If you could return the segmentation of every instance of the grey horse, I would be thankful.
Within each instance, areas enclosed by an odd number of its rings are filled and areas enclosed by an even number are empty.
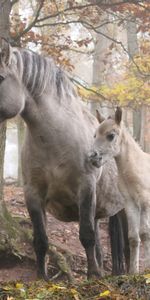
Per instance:
[[[94,167],[88,158],[88,153],[91,148],[94,132],[98,125],[97,119],[90,113],[77,96],[76,90],[67,74],[58,67],[55,64],[51,58],[44,57],[26,49],[20,49],[11,47],[9,43],[2,38],[0,49],[0,122],[20,114],[26,124],[27,129],[22,154],[22,165],[24,185],[24,194],[27,206],[33,226],[34,240],[34,248],[36,253],[38,274],[42,278],[47,279],[47,271],[45,265],[45,258],[48,248],[48,241],[46,233],[46,210],[58,219],[66,222],[75,221],[79,221],[79,238],[86,252],[88,267],[88,278],[102,275],[101,256],[99,244],[98,229],[98,222],[99,218],[108,217],[112,216],[123,208],[123,199],[117,187],[116,176],[116,171],[114,163],[110,164],[106,164],[103,168],[98,169]]]

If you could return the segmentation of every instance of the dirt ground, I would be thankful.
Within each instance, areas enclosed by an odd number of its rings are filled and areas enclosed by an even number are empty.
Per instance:
[[[72,258],[71,263],[71,268],[74,276],[78,281],[82,278],[86,278],[86,264],[85,253],[83,248],[79,240],[78,233],[78,224],[73,222],[69,223],[60,222],[48,213],[47,218],[47,230],[49,241],[50,242],[59,248],[62,254],[66,251],[70,253]],[[27,254],[27,257],[32,257],[32,259],[27,258],[22,260],[18,259],[14,259],[14,257],[0,257],[0,282],[5,281],[17,280],[17,281],[21,280],[25,282],[28,282],[36,279],[36,269],[34,253],[32,245],[24,244],[24,248]],[[15,216],[19,216],[24,218],[24,222],[20,226],[26,226],[32,228],[28,213],[25,205],[24,200],[22,188],[15,187],[15,184],[5,185],[5,200],[7,207],[11,213]],[[111,270],[111,259],[109,239],[108,232],[108,219],[103,219],[100,224],[100,229],[101,241],[103,249],[104,257],[104,267],[106,274],[110,274]],[[50,276],[57,274],[59,270],[53,262],[50,257],[48,262]]]
[[[86,277],[86,262],[84,250],[79,240],[78,233],[78,224],[73,222],[69,223],[61,222],[57,220],[49,214],[47,216],[47,230],[49,241],[50,242],[60,248],[62,253],[66,251],[70,253],[73,258],[71,261],[71,268],[74,276],[78,279]],[[33,259],[25,259],[21,260],[13,257],[0,257],[0,282],[5,281],[17,280],[22,280],[28,282],[36,279],[36,269],[34,253],[32,245],[24,244],[24,248],[26,252],[28,257],[33,257]],[[26,226],[32,228],[28,213],[25,205],[24,200],[22,188],[18,188],[14,183],[9,185],[5,185],[4,192],[4,196],[7,207],[12,214],[12,215],[17,216],[23,217],[25,221],[20,226]],[[104,262],[105,270],[110,273],[111,267],[111,259],[109,241],[107,226],[107,220],[103,220],[100,225],[101,229],[100,231],[101,237],[101,241],[103,246],[104,258]],[[49,259],[50,277],[59,272],[53,262]]]

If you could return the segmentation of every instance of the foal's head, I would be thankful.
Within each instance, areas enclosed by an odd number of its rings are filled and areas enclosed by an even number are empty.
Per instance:
[[[14,56],[12,52],[12,48],[6,40],[2,38],[0,38],[0,122],[4,121],[5,119],[14,117],[15,116],[23,109],[24,105],[23,89],[22,88],[21,82],[20,82],[17,70],[17,63]]]
[[[110,158],[115,157],[119,154],[120,150],[121,135],[122,129],[121,123],[122,117],[122,112],[121,108],[117,107],[114,118],[109,117],[108,119],[104,119],[97,110],[97,118],[100,124],[100,125],[97,129],[94,136],[94,141],[92,149],[92,153],[91,153],[89,158],[93,165],[97,167],[101,166],[110,159]]]

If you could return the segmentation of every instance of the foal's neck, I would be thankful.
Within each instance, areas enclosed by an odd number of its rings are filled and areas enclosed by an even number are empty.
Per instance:
[[[144,153],[138,144],[134,139],[129,133],[125,127],[123,127],[122,130],[120,146],[120,150],[119,154],[115,158],[116,162],[119,172],[124,173],[127,169],[131,171],[131,170],[135,170],[136,173],[136,169],[135,166],[136,166],[138,162],[140,157],[143,156],[143,152]]]

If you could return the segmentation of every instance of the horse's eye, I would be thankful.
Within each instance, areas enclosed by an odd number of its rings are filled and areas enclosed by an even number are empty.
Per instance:
[[[114,139],[115,135],[114,133],[110,133],[109,135],[108,133],[106,137],[108,141],[112,141]]]
[[[93,137],[96,138],[96,134],[95,133]]]
[[[5,79],[1,74],[0,76],[0,83],[3,83],[1,82]]]

